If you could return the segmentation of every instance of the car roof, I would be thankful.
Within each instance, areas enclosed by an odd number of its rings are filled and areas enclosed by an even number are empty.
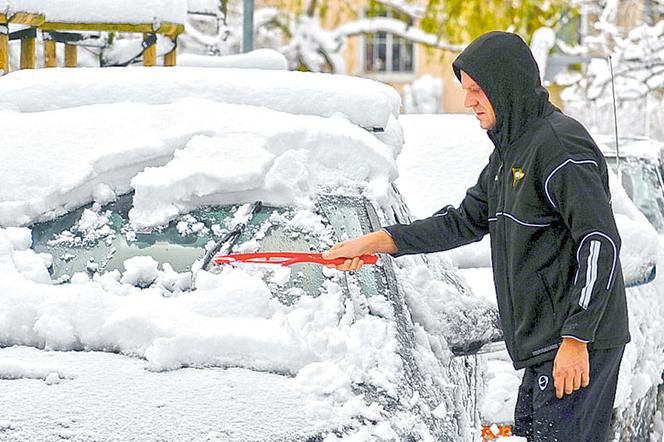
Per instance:
[[[621,158],[626,158],[631,157],[636,158],[640,158],[657,161],[664,153],[664,143],[647,137],[632,136],[618,137],[618,146]],[[593,136],[603,154],[608,157],[617,157],[615,136],[603,134]]]

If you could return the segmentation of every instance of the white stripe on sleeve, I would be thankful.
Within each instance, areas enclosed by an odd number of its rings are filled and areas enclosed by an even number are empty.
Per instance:
[[[590,252],[588,257],[586,275],[586,283],[581,292],[579,304],[582,308],[587,309],[590,301],[590,299],[594,285],[597,279],[597,268],[601,243],[600,241],[594,240],[590,242]]]

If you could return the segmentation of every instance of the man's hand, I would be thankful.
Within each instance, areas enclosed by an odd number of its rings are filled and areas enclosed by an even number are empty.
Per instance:
[[[335,245],[321,256],[326,259],[345,258],[349,258],[341,265],[328,265],[329,268],[334,268],[338,270],[351,271],[359,270],[365,264],[360,260],[359,256],[366,254],[379,253],[395,253],[398,249],[389,234],[382,230],[354,239],[341,242]]]
[[[558,399],[562,399],[564,394],[570,395],[575,391],[588,386],[590,381],[590,368],[587,344],[576,340],[572,338],[563,338],[563,341],[554,360],[553,369],[554,384],[556,389],[556,395]]]

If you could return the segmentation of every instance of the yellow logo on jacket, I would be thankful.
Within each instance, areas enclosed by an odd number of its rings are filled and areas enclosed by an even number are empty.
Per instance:
[[[525,172],[521,169],[523,168],[514,167],[512,168],[513,178],[513,187],[516,187],[516,184],[525,177]]]

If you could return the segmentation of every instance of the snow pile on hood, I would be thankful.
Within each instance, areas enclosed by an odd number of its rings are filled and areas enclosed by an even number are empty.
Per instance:
[[[4,113],[1,125],[5,134],[0,152],[0,172],[5,182],[0,191],[0,225],[25,225],[40,219],[51,218],[97,198],[104,202],[112,199],[114,194],[136,189],[135,220],[140,224],[160,223],[197,205],[262,199],[267,202],[310,204],[310,198],[322,186],[354,185],[368,190],[379,199],[396,175],[395,157],[401,146],[400,137],[385,144],[367,131],[339,117],[326,118],[310,115],[294,115],[263,108],[218,103],[210,100],[187,100],[163,105],[123,103],[79,107],[33,114]],[[41,124],[33,125],[38,116]]]
[[[56,22],[89,23],[156,23],[160,22],[185,23],[187,12],[187,0],[142,0],[138,2],[131,0],[88,0],[84,2],[72,2],[68,0],[5,0],[0,2],[0,11],[7,11],[8,16],[23,12],[45,15],[48,22]]]
[[[287,70],[288,66],[288,62],[284,55],[277,51],[272,49],[259,49],[247,53],[224,56],[213,56],[190,54],[186,54],[178,55],[178,66],[204,67],[225,68],[262,69],[275,70]]]
[[[119,68],[93,69],[57,69],[25,70],[12,73],[0,81],[0,110],[13,110],[23,112],[36,112],[88,105],[126,102],[156,104],[172,103],[185,98],[202,98],[225,103],[268,107],[274,110],[296,114],[330,116],[341,115],[360,127],[369,128],[387,128],[391,116],[396,118],[399,114],[400,97],[394,89],[376,81],[341,75],[253,69],[212,69],[189,67],[139,67],[131,69]]]
[[[29,363],[21,360],[9,358],[0,359],[0,380],[21,379],[40,379],[50,384],[59,383],[61,379],[72,379],[74,376],[69,369],[61,367]]]

